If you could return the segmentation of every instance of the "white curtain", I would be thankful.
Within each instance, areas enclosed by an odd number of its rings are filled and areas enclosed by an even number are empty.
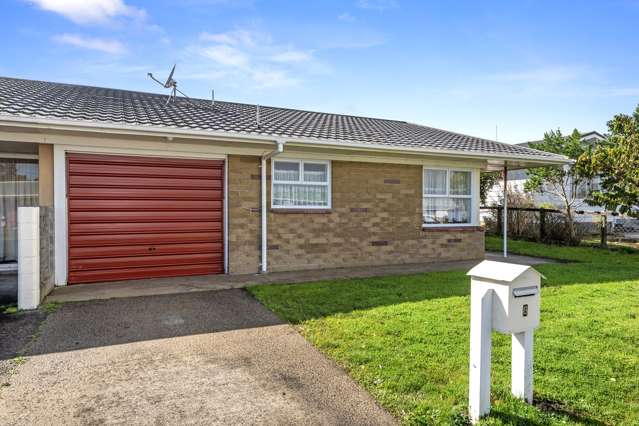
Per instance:
[[[304,163],[304,182],[327,182],[328,177],[327,172],[327,164]]]
[[[17,208],[25,206],[38,206],[38,165],[37,160],[7,159],[0,158],[0,262],[9,262],[17,260]]]
[[[450,195],[471,195],[471,172],[463,171],[450,171]]]
[[[300,164],[296,162],[292,162],[276,161],[274,167],[274,177],[273,177],[275,181],[299,181],[300,177],[300,169],[299,171]]]
[[[447,195],[447,170],[428,169],[425,170],[425,174],[424,193],[432,195]]]
[[[274,184],[273,189],[273,199],[272,201],[274,206],[311,207],[317,207],[328,206],[328,187],[323,185],[282,184]]]
[[[273,189],[272,206],[287,207],[328,207],[328,164],[286,161],[276,161],[274,165]]]
[[[424,197],[424,223],[431,224],[454,223],[470,223],[470,216],[471,202],[470,198],[427,197]]]

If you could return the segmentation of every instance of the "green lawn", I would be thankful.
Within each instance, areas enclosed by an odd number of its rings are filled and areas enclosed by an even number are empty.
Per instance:
[[[464,271],[393,277],[326,281],[309,284],[260,286],[249,288],[252,294],[281,317],[294,324],[309,341],[342,366],[387,409],[407,424],[464,424],[467,405],[469,327],[469,280]],[[548,278],[542,289],[542,323],[535,335],[535,406],[529,406],[509,397],[510,338],[495,333],[493,355],[493,411],[483,424],[626,424],[639,424],[639,252],[627,249],[611,251],[585,247],[567,248],[512,240],[511,252],[560,259],[571,263],[541,265],[537,268]],[[487,237],[487,249],[497,250],[500,243],[498,239]]]

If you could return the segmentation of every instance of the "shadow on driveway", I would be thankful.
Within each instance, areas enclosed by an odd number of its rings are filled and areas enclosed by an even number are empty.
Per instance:
[[[200,292],[184,294],[151,296],[66,303],[61,305],[56,311],[49,315],[41,330],[41,335],[26,352],[27,355],[34,355],[122,344],[134,342],[269,326],[284,324],[279,318],[243,290],[223,290],[211,292]]]

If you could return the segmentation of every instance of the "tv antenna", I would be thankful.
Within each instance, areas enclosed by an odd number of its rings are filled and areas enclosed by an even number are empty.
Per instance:
[[[166,104],[167,106],[170,102],[174,102],[177,98],[177,93],[181,94],[186,98],[188,103],[192,104],[188,95],[181,91],[177,87],[177,81],[173,79],[174,71],[175,73],[176,64],[174,64],[166,81],[163,84],[160,80],[156,79],[150,71],[147,76],[165,88],[172,90],[167,100]]]

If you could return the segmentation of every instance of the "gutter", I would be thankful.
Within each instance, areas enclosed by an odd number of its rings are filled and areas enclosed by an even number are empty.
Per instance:
[[[181,137],[205,140],[217,139],[224,141],[239,141],[251,143],[266,143],[271,144],[276,136],[238,132],[183,129],[155,126],[129,125],[88,121],[21,117],[0,114],[0,126],[12,126],[38,128],[44,130],[71,131],[90,131],[113,134],[162,137],[171,140],[176,137]],[[468,152],[455,150],[391,146],[373,143],[363,143],[344,140],[322,139],[303,137],[293,137],[281,136],[286,138],[288,145],[295,146],[327,147],[334,149],[354,149],[360,151],[392,153],[414,155],[424,155],[492,160],[526,161],[541,165],[561,165],[569,162],[568,157],[560,156],[550,158],[528,155]]]
[[[284,146],[285,142],[282,140],[276,140],[276,148],[272,151],[262,155],[260,169],[261,167],[261,247],[261,252],[260,273],[268,273],[268,267],[267,262],[268,260],[268,252],[267,217],[268,213],[267,208],[267,173],[266,169],[267,161],[280,154],[284,151]]]

